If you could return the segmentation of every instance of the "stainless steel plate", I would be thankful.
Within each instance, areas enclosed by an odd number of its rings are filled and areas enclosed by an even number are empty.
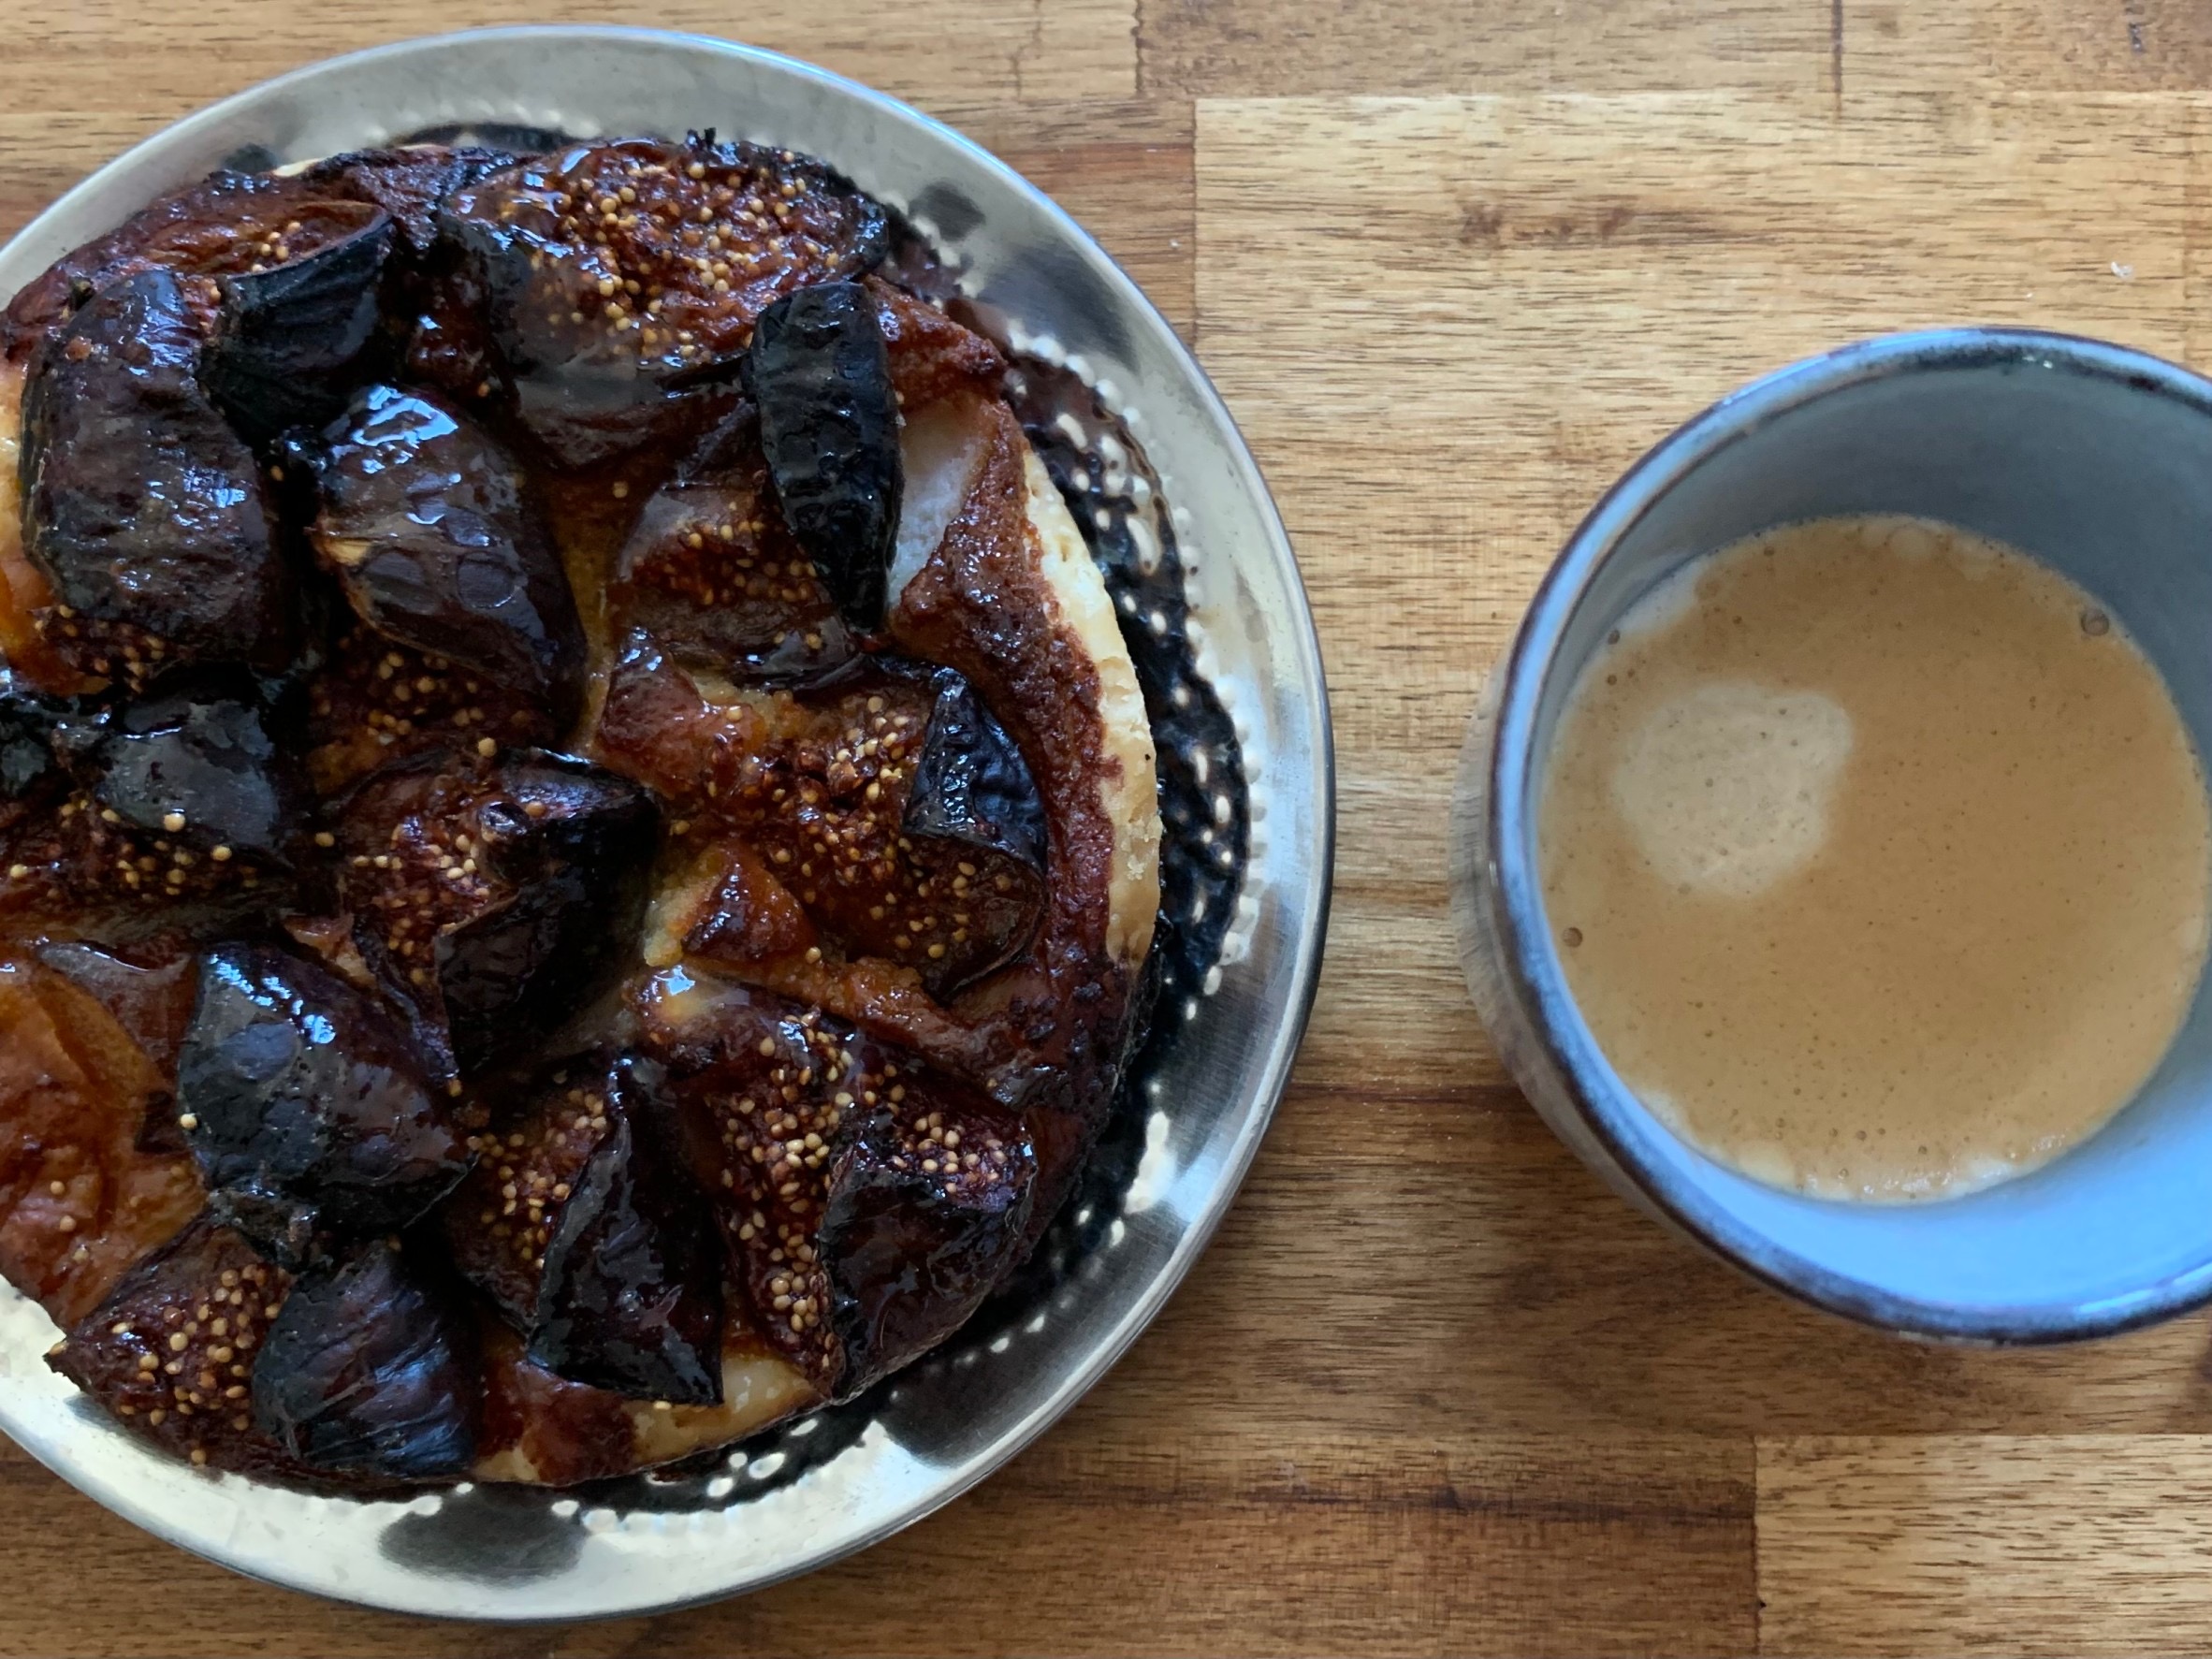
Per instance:
[[[190,1469],[130,1440],[42,1363],[57,1332],[37,1307],[0,1287],[0,1428],[66,1479],[139,1526],[239,1570],[303,1590],[403,1611],[519,1622],[641,1613],[759,1588],[879,1540],[961,1492],[1008,1460],[1091,1387],[1163,1304],[1227,1210],[1278,1099],[1311,1003],[1322,948],[1332,837],[1332,782],[1323,669],[1290,548],[1255,465],[1212,387],[1138,287],[1051,201],[982,150],[900,103],[794,60],[707,39],[608,27],[501,29],[403,43],[312,66],[231,98],[157,135],[72,190],[0,252],[0,297],[158,195],[236,157],[254,167],[321,156],[454,124],[517,124],[585,135],[706,127],[821,156],[916,222],[1008,344],[1084,378],[1142,448],[1187,573],[1196,662],[1234,720],[1249,793],[1250,843],[1233,924],[1202,994],[1173,999],[1116,1145],[1098,1160],[1040,1268],[929,1359],[863,1399],[758,1439],[705,1474],[635,1477],[570,1493],[469,1487],[401,1505],[312,1497]],[[1107,441],[1107,471],[1128,459]]]

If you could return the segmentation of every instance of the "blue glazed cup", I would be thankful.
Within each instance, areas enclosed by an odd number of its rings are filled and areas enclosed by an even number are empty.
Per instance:
[[[2020,546],[2067,575],[2119,619],[2164,674],[2201,753],[2212,755],[2212,381],[2141,353],[2077,338],[2026,330],[1953,329],[1877,338],[1786,368],[1723,400],[1655,446],[1580,524],[1540,587],[1470,726],[1453,816],[1453,885],[1462,955],[1477,1006],[1519,1084],[1558,1135],[1630,1201],[1765,1283],[1825,1309],[1900,1333],[1988,1345],[2039,1343],[2112,1334],[2212,1300],[2212,997],[2203,986],[2167,1057],[2136,1098],[2096,1135],[2040,1170],[1965,1197],[1901,1206],[1839,1202],[1782,1191],[1736,1173],[1680,1140],[1636,1099],[1607,1061],[1571,997],[1542,900],[1535,830],[1545,756],[1576,676],[1629,606],[1687,560],[1777,524],[1833,515],[1894,512],[1943,520]]]

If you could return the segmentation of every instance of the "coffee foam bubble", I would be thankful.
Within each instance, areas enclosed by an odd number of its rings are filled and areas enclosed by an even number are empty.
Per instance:
[[[1629,736],[1610,779],[1612,797],[1644,857],[1664,879],[1691,892],[1739,897],[1754,896],[1809,866],[1827,841],[1831,799],[1853,746],[1852,719],[1836,702],[1813,691],[1779,690],[1745,681],[1715,681],[1695,687],[1654,707]]]

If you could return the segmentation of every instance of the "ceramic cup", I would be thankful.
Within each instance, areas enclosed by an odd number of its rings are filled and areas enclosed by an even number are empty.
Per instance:
[[[1685,560],[1772,526],[1837,514],[1900,513],[1946,521],[2022,547],[2074,580],[2122,622],[2164,675],[2202,754],[2212,754],[2212,381],[2140,353],[2082,339],[2025,330],[1959,329],[1885,336],[1789,367],[1724,400],[1659,444],[1617,484],[1577,530],[1541,585],[1474,719],[1463,755],[1453,822],[1454,900],[1462,956],[1477,1006],[1515,1077],[1555,1132],[1614,1186],[1651,1214],[1769,1285],[1821,1307],[1902,1333],[1997,1345],[2103,1335],[2169,1316],[2212,1298],[2212,998],[2203,986],[2167,1057],[2130,1105],[2086,1142],[2041,1169],[1963,1198],[1884,1206],[1814,1199],[1763,1185],[1713,1161],[1677,1137],[1635,1098],[1602,1054],[1570,994],[1542,899],[1535,829],[1546,756],[1576,676],[1624,611]]]

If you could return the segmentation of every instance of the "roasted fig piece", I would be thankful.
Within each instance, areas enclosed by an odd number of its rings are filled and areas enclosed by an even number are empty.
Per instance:
[[[392,1243],[377,1239],[360,1246],[346,1259],[316,1265],[298,1280],[271,1323],[253,1366],[252,1397],[255,1424],[289,1456],[317,1471],[404,1484],[463,1475],[473,1461],[482,1386],[473,1331],[446,1296],[415,1273]]]
[[[554,731],[566,727],[580,706],[586,665],[584,634],[567,578],[516,462],[473,422],[431,396],[380,385],[365,389],[325,435],[326,454],[319,466],[321,510],[310,533],[320,561],[336,577],[358,619],[382,639],[494,685],[524,705],[539,708]]]
[[[201,370],[203,384],[238,429],[253,442],[265,444],[288,429],[326,423],[344,402],[346,378],[358,369],[379,328],[378,298],[396,232],[389,215],[369,204],[330,203],[317,214],[320,245],[267,267],[220,278],[221,308],[214,339]]]
[[[110,723],[95,752],[93,799],[139,832],[173,837],[177,844],[219,862],[244,856],[279,868],[290,866],[307,822],[307,790],[293,754],[281,750],[269,733],[269,719],[248,677],[209,675],[158,688],[154,695],[126,707]]]
[[[862,1119],[831,1172],[813,1246],[827,1269],[832,1328],[847,1357],[848,1371],[839,1387],[849,1394],[934,1346],[962,1325],[1025,1255],[1034,1196],[1035,1157],[1017,1121],[979,1113],[966,1093],[915,1075],[906,1099]],[[754,1296],[763,1294],[755,1253]]]
[[[965,678],[951,668],[939,668],[928,677],[936,696],[899,828],[909,860],[924,872],[917,887],[924,897],[934,892],[972,911],[968,941],[954,939],[934,979],[947,990],[983,975],[1026,947],[1043,910],[1047,831],[1041,801],[1022,754]]]
[[[911,968],[933,996],[946,997],[1020,954],[1034,935],[1043,908],[1043,815],[1021,754],[956,672],[882,661],[820,691],[742,693],[709,701],[696,677],[647,648],[632,651],[615,669],[597,739],[603,753],[700,815],[736,827],[767,859],[774,874],[844,955],[875,957]],[[735,965],[762,953],[720,925],[724,961]],[[749,914],[769,915],[760,883],[749,878],[752,896],[732,895]]]
[[[120,1419],[130,1431],[193,1463],[242,1473],[284,1472],[287,1458],[277,1443],[255,1424],[252,1390],[257,1355],[288,1294],[292,1275],[264,1259],[238,1233],[204,1215],[122,1279],[107,1301],[77,1321],[48,1362]]]
[[[714,1404],[721,1399],[721,1283],[704,1204],[677,1149],[674,1118],[659,1092],[659,1065],[623,1058],[601,1073],[596,1116],[607,1127],[576,1172],[567,1200],[546,1213],[546,1236],[531,1329],[531,1358],[559,1375],[633,1396],[689,1404]]]
[[[191,1166],[190,1150],[179,1123],[174,1089],[178,1054],[190,1019],[196,990],[197,953],[184,938],[159,936],[110,950],[82,940],[43,941],[32,950],[37,964],[97,1005],[108,1021],[79,1011],[72,1024],[78,1030],[98,1033],[94,1044],[103,1052],[121,1055],[129,1079],[113,1095],[143,1097],[134,1150]],[[198,1192],[196,1167],[193,1167],[190,1187]]]
[[[167,833],[139,831],[81,787],[61,792],[40,792],[32,808],[0,829],[0,925],[22,938],[55,930],[117,943],[182,931],[202,939],[234,931],[266,915],[292,891],[286,882],[264,880],[268,868],[254,857],[235,856],[225,843],[201,852]]]
[[[693,1167],[721,1227],[734,1283],[746,1286],[762,1332],[826,1393],[843,1398],[906,1361],[958,1326],[1024,1253],[1036,1160],[1016,1118],[910,1055],[865,1038],[814,1010],[736,986],[691,986],[687,1008],[648,990],[645,1008],[647,1037],[665,1057],[676,1097],[683,1108]]]
[[[324,194],[297,178],[220,171],[155,201],[109,234],[70,252],[15,296],[0,323],[0,354],[16,360],[26,359],[42,337],[63,325],[87,296],[147,269],[163,269],[200,280],[268,268],[320,244],[314,198]],[[212,284],[202,283],[202,298],[212,302]]]
[[[400,239],[398,251],[411,263],[428,258],[438,242],[438,207],[449,195],[514,164],[516,157],[507,152],[480,147],[410,144],[399,147],[345,153],[313,163],[298,175],[300,186],[313,196],[373,204],[390,216]]]
[[[56,601],[37,620],[51,645],[80,673],[139,685],[170,664],[257,660],[279,632],[283,576],[255,456],[211,403],[197,376],[207,337],[174,274],[153,269],[99,292],[38,351],[24,392],[24,548]]]
[[[619,1091],[619,1080],[578,1058],[562,1063],[503,1094],[488,1113],[488,1128],[469,1139],[477,1160],[439,1217],[454,1264],[462,1276],[486,1295],[517,1332],[528,1334],[535,1322],[547,1244],[585,1167],[611,1132],[610,1101]],[[465,1111],[485,1110],[473,1100]]]
[[[490,394],[495,370],[482,290],[439,237],[438,212],[446,196],[515,163],[515,155],[497,150],[412,144],[399,148],[352,153],[316,163],[301,175],[303,184],[317,194],[372,203],[392,216],[399,238],[388,264],[382,304],[387,326],[397,337],[402,379],[441,389],[467,405]]]
[[[849,661],[854,648],[810,559],[786,529],[770,490],[755,412],[746,403],[718,427],[671,481],[645,503],[617,560],[608,589],[609,616],[619,633],[633,631],[685,658],[747,681],[784,683],[816,678]]]
[[[552,743],[560,734],[550,708],[480,673],[458,667],[448,660],[397,645],[349,615],[342,624],[327,662],[307,688],[308,775],[317,795],[333,797],[380,767],[457,744],[530,747]]]
[[[179,1056],[178,1097],[182,1123],[211,1191],[213,1210],[285,1264],[298,1265],[328,1238],[389,1230],[413,1222],[462,1178],[469,1165],[466,1142],[431,1094],[420,1061],[404,1036],[377,1004],[335,975],[273,946],[237,943],[210,952],[202,963],[195,1011]]]
[[[589,465],[705,427],[729,401],[705,383],[732,378],[759,313],[778,297],[808,284],[857,275],[881,258],[887,237],[882,211],[816,164],[784,152],[713,142],[710,134],[676,144],[640,138],[583,147],[523,162],[452,196],[444,225],[488,296],[494,340],[512,384],[516,417],[561,465]]]
[[[745,385],[759,407],[763,446],[782,516],[796,542],[807,551],[848,625],[863,633],[879,632],[884,623],[888,573],[898,526],[902,488],[898,408],[875,300],[858,282],[832,282],[800,289],[771,304],[760,316],[744,367]]]
[[[164,1052],[160,1035],[117,1017],[129,1007],[109,1005],[35,959],[0,960],[0,1275],[42,1304],[65,1328],[100,1301],[130,1264],[174,1234],[202,1207],[199,1180],[182,1145],[148,1146],[147,1125],[157,1117],[174,1125],[172,1051]],[[39,955],[83,948],[48,946]]]
[[[363,784],[341,813],[342,892],[357,918],[356,939],[367,965],[414,1015],[419,1039],[445,1070],[471,1070],[549,1033],[594,992],[626,940],[633,936],[644,904],[643,872],[658,837],[658,814],[643,789],[614,774],[564,757],[515,753],[494,760],[447,752],[393,765]]]

